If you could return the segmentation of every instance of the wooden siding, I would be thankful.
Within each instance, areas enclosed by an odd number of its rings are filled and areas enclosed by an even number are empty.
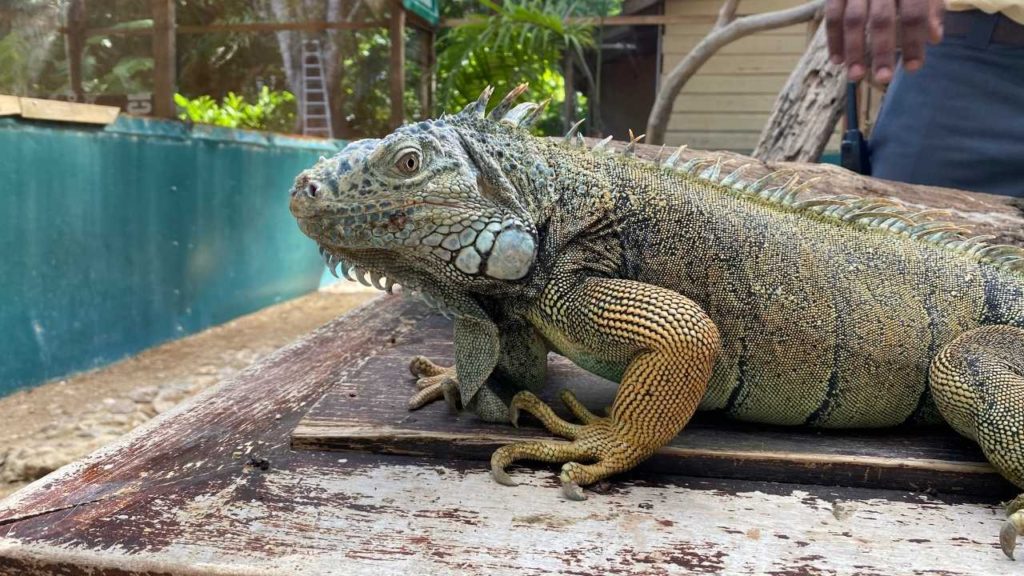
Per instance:
[[[684,87],[675,101],[665,140],[670,145],[687,144],[695,148],[724,149],[748,152],[753,149],[768,118],[776,98],[804,51],[809,37],[806,23],[745,37],[725,47],[712,57]],[[662,79],[710,31],[722,0],[665,0],[666,14],[672,16],[691,16],[706,22],[665,26],[662,48]],[[745,0],[739,4],[739,15],[784,9],[799,5],[801,0]],[[827,151],[837,151],[839,146],[839,129],[828,144]]]

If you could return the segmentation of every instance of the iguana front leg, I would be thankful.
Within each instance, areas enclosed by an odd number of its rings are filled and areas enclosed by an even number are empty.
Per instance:
[[[417,379],[418,392],[409,399],[409,409],[415,410],[444,397],[454,411],[463,399],[468,399],[465,407],[489,422],[507,422],[509,418],[508,404],[515,392],[525,389],[536,390],[544,384],[548,349],[543,340],[528,323],[520,319],[509,319],[501,322],[501,327],[491,324],[495,330],[480,326],[480,322],[457,319],[455,324],[456,364],[451,367],[443,367],[422,356],[414,357],[410,363],[410,370]],[[489,368],[478,360],[481,355],[489,357],[497,346],[497,361]],[[475,381],[486,368],[485,381],[478,385],[469,382],[470,377]],[[467,386],[461,385],[465,377]]]
[[[675,292],[652,285],[621,279],[592,278],[581,283],[552,281],[531,318],[558,350],[575,362],[604,376],[621,374],[619,389],[607,419],[593,416],[569,395],[567,405],[585,424],[573,424],[562,420],[537,398],[526,391],[513,398],[512,415],[521,410],[535,414],[550,431],[572,440],[523,442],[502,447],[491,457],[492,474],[500,483],[512,483],[504,468],[516,460],[525,459],[564,463],[560,476],[567,498],[584,499],[580,486],[591,484],[610,475],[630,469],[674,437],[690,419],[704,394],[720,346],[718,332],[712,321],[697,304]]]

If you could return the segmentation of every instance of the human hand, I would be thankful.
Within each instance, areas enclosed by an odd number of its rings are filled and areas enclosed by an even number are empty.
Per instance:
[[[881,83],[888,83],[893,77],[896,58],[897,36],[901,39],[903,66],[911,72],[923,66],[926,42],[937,43],[942,39],[943,0],[827,0],[825,12],[827,39],[831,60],[835,65],[846,63],[849,80],[857,82],[866,75],[866,57],[870,56],[872,74],[875,80]],[[870,45],[866,46],[866,31],[870,32]]]

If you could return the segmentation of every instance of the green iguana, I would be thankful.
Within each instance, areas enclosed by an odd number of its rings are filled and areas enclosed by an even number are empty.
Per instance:
[[[961,228],[882,200],[837,195],[805,199],[795,182],[743,181],[740,169],[726,175],[714,160],[679,163],[678,152],[659,164],[634,158],[635,138],[622,154],[610,154],[604,142],[589,150],[573,130],[563,143],[531,136],[527,129],[543,106],[513,102],[526,88],[521,85],[487,115],[490,88],[459,114],[404,126],[385,138],[358,141],[300,174],[291,193],[291,209],[302,231],[318,243],[329,268],[389,290],[396,282],[427,297],[454,316],[455,367],[445,368],[419,356],[410,363],[420,390],[409,402],[412,409],[445,396],[489,421],[512,421],[524,410],[538,418],[549,431],[570,441],[524,441],[499,448],[490,461],[495,480],[512,485],[504,468],[522,458],[563,464],[560,476],[567,498],[583,499],[581,487],[632,468],[680,432],[696,410],[717,410],[745,421],[827,427],[877,427],[943,420],[976,442],[1001,475],[1024,488],[1024,250],[966,237]],[[548,351],[559,353],[592,372],[621,384],[607,417],[595,415],[567,392],[561,397],[580,423],[565,422],[531,392],[543,384]],[[1001,535],[1003,550],[1011,556],[1017,534],[1024,532],[1024,496],[1011,503]]]

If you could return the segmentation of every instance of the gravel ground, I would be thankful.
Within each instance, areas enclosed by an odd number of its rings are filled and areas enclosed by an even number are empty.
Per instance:
[[[322,291],[265,309],[180,340],[161,345],[109,366],[13,393],[0,399],[0,483],[0,498],[64,465],[84,456],[201,390],[230,378],[255,361],[375,296],[379,292],[344,282]]]

